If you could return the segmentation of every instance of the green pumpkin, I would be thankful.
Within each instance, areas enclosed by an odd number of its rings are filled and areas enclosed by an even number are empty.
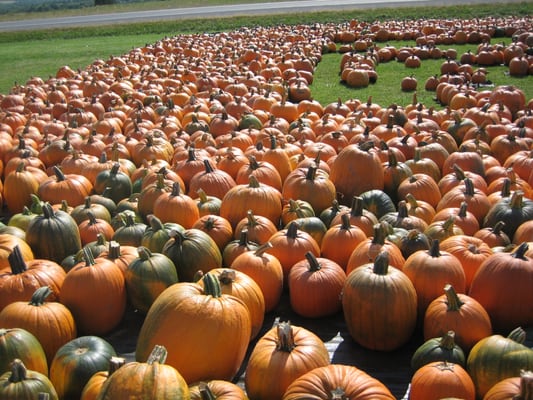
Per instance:
[[[13,400],[36,399],[42,393],[48,394],[50,400],[58,400],[58,395],[52,383],[47,376],[41,373],[27,369],[24,364],[20,359],[15,359],[11,364],[11,369],[0,376],[0,398],[4,400]]]
[[[48,366],[45,353],[39,341],[33,334],[26,330],[21,328],[14,328],[8,329],[0,328],[0,375],[10,371],[10,365],[13,360],[18,359],[22,360],[27,367],[33,371],[39,372],[46,375],[48,374]]]
[[[146,313],[155,300],[161,292],[171,285],[178,282],[178,277],[174,263],[166,256],[160,253],[153,253],[147,248],[142,246],[138,248],[139,257],[133,260],[129,265],[125,272],[125,277],[128,297],[132,305],[140,312]]]
[[[111,168],[112,169],[101,171],[96,175],[94,188],[95,192],[101,194],[106,190],[106,196],[113,200],[116,203],[125,198],[129,197],[133,192],[133,186],[130,177],[125,173],[120,170],[121,166],[119,162],[115,162]]]
[[[415,371],[424,365],[436,361],[446,361],[461,365],[464,369],[466,365],[466,358],[463,350],[455,342],[455,334],[452,330],[441,337],[429,339],[417,348],[411,359],[411,366]]]
[[[95,336],[81,336],[63,345],[56,353],[50,367],[50,378],[60,398],[64,400],[79,400],[84,387],[93,374],[100,371],[108,371],[111,358],[117,355],[112,345],[102,338]]]
[[[148,248],[151,252],[161,253],[165,244],[171,237],[171,232],[174,230],[183,231],[186,229],[179,224],[170,222],[164,223],[157,217],[152,214],[147,217],[149,225],[145,230],[141,242],[141,246]]]
[[[162,253],[172,260],[175,264],[179,280],[189,282],[193,281],[198,271],[207,272],[212,269],[222,267],[222,256],[218,247],[212,238],[206,233],[198,229],[192,228],[182,231],[172,231],[172,236],[164,247]]]
[[[480,340],[470,351],[467,361],[467,371],[474,382],[477,394],[481,399],[492,386],[503,379],[515,376],[519,376],[521,370],[533,370],[533,350],[523,344],[527,333],[521,328],[516,328],[506,337],[496,334]]]
[[[115,241],[123,245],[136,246],[134,247],[140,246],[142,241],[143,235],[147,227],[145,223],[136,221],[134,216],[130,213],[126,213],[124,221],[125,223],[124,225],[117,228],[112,238]]]
[[[524,197],[523,191],[516,191],[509,197],[503,198],[491,207],[486,215],[483,223],[483,227],[493,227],[500,221],[504,222],[503,230],[511,239],[516,231],[516,229],[524,222],[533,219],[533,200]]]
[[[362,193],[360,196],[363,202],[363,207],[375,215],[379,219],[388,213],[396,212],[396,207],[392,199],[388,194],[381,190],[374,189]]]
[[[26,233],[26,241],[33,250],[35,258],[39,258],[48,259],[60,263],[68,256],[76,253],[82,248],[79,230],[75,221],[67,212],[59,210],[55,212],[49,203],[45,203],[42,207],[43,214],[39,215],[32,219],[27,228]]]

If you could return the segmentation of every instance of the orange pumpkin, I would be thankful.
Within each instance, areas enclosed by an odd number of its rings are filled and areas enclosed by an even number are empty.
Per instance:
[[[411,380],[410,393],[410,398],[417,399],[437,400],[450,397],[468,400],[476,400],[476,394],[474,384],[472,380],[464,368],[457,364],[444,361],[437,361],[425,365],[416,371]]]

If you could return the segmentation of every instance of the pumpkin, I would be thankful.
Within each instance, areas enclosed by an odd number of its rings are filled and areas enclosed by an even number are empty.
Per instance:
[[[238,222],[234,230],[234,238],[239,240],[242,230],[247,229],[247,239],[258,244],[263,244],[267,242],[273,234],[277,232],[277,226],[269,219],[261,215],[256,215],[252,210],[248,210],[247,215]]]
[[[171,231],[171,237],[163,247],[162,253],[170,259],[175,265],[177,272],[179,281],[183,282],[186,281],[190,282],[194,280],[195,273],[200,270],[207,272],[212,269],[222,267],[222,255],[215,241],[206,233],[198,229],[192,228],[181,231]]]
[[[61,303],[54,301],[44,301],[52,292],[49,286],[44,286],[35,290],[29,303],[26,301],[20,301],[14,302],[4,308],[0,313],[0,326],[25,329],[36,337],[45,352],[48,364],[50,365],[57,350],[64,344],[75,338],[77,334],[76,326],[71,312]]]
[[[243,253],[252,250],[256,250],[259,246],[259,244],[251,241],[248,238],[248,233],[247,229],[240,230],[240,238],[230,241],[224,248],[222,254],[223,261],[222,263],[224,267],[229,267],[238,256]]]
[[[18,247],[22,254],[23,259],[27,261],[34,259],[34,254],[32,249],[28,243],[24,239],[9,233],[0,233],[0,271],[6,271],[10,267],[9,258],[15,247]]]
[[[189,384],[200,380],[219,379],[229,380],[234,377],[242,364],[251,335],[252,324],[249,310],[243,301],[234,296],[222,293],[218,279],[207,272],[203,277],[204,287],[192,282],[182,282],[172,285],[160,294],[149,310],[139,333],[135,356],[137,360],[145,359],[157,342],[168,349],[167,364],[176,368]],[[179,336],[179,341],[173,340]]]
[[[418,299],[418,316],[421,322],[429,305],[433,300],[441,295],[442,287],[447,284],[451,284],[459,293],[464,293],[465,289],[465,273],[459,260],[450,253],[440,250],[440,244],[439,240],[433,240],[430,250],[421,250],[414,253],[406,259],[403,270],[413,284],[416,290]]]
[[[384,177],[381,162],[374,148],[372,143],[367,142],[361,145],[353,144],[349,144],[340,151],[334,161],[331,167],[330,179],[333,183],[338,193],[340,204],[349,205],[352,200],[353,196],[357,196],[368,190],[375,189],[383,190],[384,186]]]
[[[205,170],[195,174],[190,180],[187,194],[193,199],[200,188],[208,195],[223,199],[228,191],[237,185],[232,176],[223,170],[213,166],[210,160],[206,159],[204,161]]]
[[[102,236],[106,240],[111,240],[114,234],[114,230],[110,223],[105,220],[100,218],[96,218],[93,212],[89,211],[87,213],[88,219],[81,222],[78,226],[81,242],[83,246],[98,239],[98,236]]]
[[[174,181],[171,192],[166,192],[157,197],[153,205],[153,215],[160,219],[164,223],[172,222],[180,225],[187,229],[191,228],[196,221],[200,216],[198,207],[194,199],[181,191],[180,183]]]
[[[531,390],[531,385],[533,376],[531,371],[521,371],[520,376],[506,378],[500,381],[490,388],[484,396],[484,400],[502,400],[506,399],[527,400],[530,398]]]
[[[243,389],[236,384],[228,381],[220,380],[211,380],[206,382],[199,382],[189,386],[190,396],[191,400],[217,399],[224,400],[248,400],[248,397]]]
[[[125,312],[127,297],[124,275],[118,266],[111,261],[102,257],[94,258],[90,250],[85,247],[83,253],[84,260],[75,265],[66,275],[60,294],[60,300],[73,314],[78,331],[84,334],[104,335],[112,330],[120,323]]]
[[[219,280],[221,288],[222,294],[232,295],[242,300],[246,305],[250,313],[252,327],[250,341],[258,335],[263,323],[265,315],[265,303],[263,293],[260,287],[253,279],[243,272],[234,269],[220,268],[209,270],[209,273],[213,275]],[[203,280],[199,279],[197,283],[203,286]]]
[[[80,336],[68,342],[58,349],[50,367],[50,379],[57,391],[59,398],[67,400],[67,399],[76,400],[80,398],[83,389],[91,377],[98,371],[108,371],[111,358],[116,357],[116,353],[112,345],[103,338],[96,336]]]
[[[270,253],[272,246],[271,242],[267,242],[256,249],[244,252],[235,258],[231,264],[231,268],[244,273],[254,280],[260,288],[265,302],[265,312],[272,311],[279,303],[283,289],[283,268],[277,258]]]
[[[143,234],[141,241],[141,246],[148,248],[151,252],[161,253],[164,246],[171,237],[172,230],[186,230],[183,226],[173,223],[164,223],[154,215],[150,214],[147,218],[148,224]]]
[[[17,244],[8,258],[11,269],[11,273],[0,274],[0,291],[3,295],[0,301],[0,311],[12,302],[19,301],[29,301],[34,291],[40,287],[46,285],[50,286],[53,293],[50,300],[57,300],[66,275],[62,267],[53,261],[42,259],[36,259],[25,261],[23,254]]]
[[[93,184],[85,176],[76,174],[64,174],[58,166],[53,166],[54,175],[41,182],[37,191],[37,195],[44,201],[54,204],[61,203],[62,200],[66,200],[70,205],[75,206],[83,204],[85,198],[91,194],[93,190]]]
[[[330,364],[328,351],[321,339],[312,332],[302,327],[294,326],[287,322],[279,322],[264,334],[257,342],[250,355],[245,372],[245,388],[249,397],[253,399],[277,399],[282,398],[289,385],[299,377],[315,368],[326,366]]]
[[[221,252],[222,252],[225,246],[230,242],[233,237],[233,228],[228,220],[218,215],[211,214],[207,214],[198,218],[191,228],[193,228],[201,230],[208,234],[215,242]]]
[[[515,328],[506,337],[499,334],[494,334],[479,341],[471,350],[467,359],[467,370],[475,385],[478,398],[482,398],[488,392],[490,388],[503,379],[515,376],[519,376],[521,370],[531,370],[533,363],[533,350],[523,344],[525,339],[526,333],[522,328]]]
[[[401,271],[389,265],[387,252],[380,252],[373,263],[367,263],[355,269],[347,275],[342,292],[342,302],[344,317],[349,332],[353,339],[362,346],[373,350],[386,351],[397,349],[410,339],[415,329],[417,318],[417,294],[413,285],[407,276]]]
[[[0,328],[0,374],[4,374],[10,370],[10,363],[16,359],[21,359],[28,368],[33,371],[39,372],[48,377],[48,365],[45,353],[39,341],[33,334],[26,330],[21,328]]]
[[[102,388],[103,383],[119,368],[123,366],[126,362],[125,358],[121,357],[111,357],[109,364],[109,369],[105,371],[99,371],[93,374],[84,387],[81,395],[80,400],[96,400]]]
[[[332,364],[322,367],[317,367],[296,379],[289,385],[282,398],[284,400],[296,400],[304,398],[311,400],[315,400],[340,398],[364,400],[391,400],[395,398],[386,386],[381,382],[355,366],[338,364]]]
[[[445,361],[436,361],[423,366],[416,371],[411,380],[410,393],[410,398],[417,399],[437,400],[450,397],[468,400],[476,400],[476,393],[474,383],[464,368],[459,365]]]
[[[121,166],[119,162],[115,162],[111,168],[111,169],[101,171],[96,176],[94,186],[94,191],[99,194],[102,194],[107,188],[106,195],[116,203],[117,203],[122,199],[128,197],[132,194],[133,188],[130,176],[121,170]]]
[[[495,224],[500,221],[504,222],[503,230],[510,238],[514,237],[516,231],[521,224],[533,218],[533,200],[525,197],[522,191],[514,191],[510,197],[503,198],[491,207],[487,212],[483,221],[483,227],[494,227]]]
[[[30,194],[37,194],[39,184],[43,181],[42,172],[38,168],[26,166],[22,161],[15,170],[6,175],[3,184],[3,193],[4,201],[10,212],[14,214],[17,213],[22,212],[24,206],[29,206],[31,203],[31,199]]]
[[[186,400],[190,400],[189,390],[186,382],[179,372],[172,366],[165,364],[167,354],[167,350],[162,346],[155,346],[148,358],[146,362],[130,362],[121,367],[109,376],[105,381],[97,398],[98,400],[115,399],[125,396],[135,398],[167,399]]]
[[[341,266],[329,259],[325,258],[318,258],[311,252],[305,253],[305,260],[300,261],[293,265],[288,276],[288,284],[291,308],[299,315],[309,318],[318,318],[336,314],[341,308],[341,301],[340,296],[346,277],[345,273]]]
[[[444,288],[445,294],[438,297],[430,303],[424,316],[424,337],[426,340],[430,338],[442,335],[449,330],[455,331],[455,341],[467,354],[473,346],[480,340],[492,334],[492,327],[489,315],[483,307],[473,298],[465,294],[457,293],[451,284],[447,284]]]
[[[466,366],[466,358],[463,350],[455,341],[455,332],[451,330],[439,337],[433,337],[425,340],[425,342],[416,349],[411,358],[411,366],[414,371],[431,362],[440,361],[445,361],[461,365],[464,369]]]
[[[130,213],[125,213],[123,220],[123,225],[116,228],[111,239],[116,242],[122,244],[120,245],[137,247],[141,244],[144,233],[147,227],[146,223],[135,220],[134,215]]]
[[[252,210],[255,215],[260,215],[269,219],[274,225],[278,224],[281,217],[282,209],[282,197],[280,192],[276,189],[270,186],[260,183],[253,175],[249,177],[249,184],[245,184],[237,185],[229,190],[222,198],[222,203],[220,209],[220,216],[226,218],[234,228],[239,221],[247,215],[248,210]]]
[[[331,216],[328,226],[332,226],[341,223],[343,214],[348,214],[350,218],[350,223],[355,226],[361,229],[367,237],[372,236],[374,229],[374,225],[378,224],[378,217],[372,212],[365,208],[365,204],[361,196],[355,196],[352,200],[351,207],[347,208],[345,205],[343,210],[342,208],[337,210],[335,206],[331,208],[331,212],[335,212],[335,215]],[[391,199],[387,196],[383,198]]]
[[[533,259],[525,255],[528,245],[525,241],[511,253],[499,252],[488,257],[480,266],[472,281],[469,294],[483,306],[490,316],[493,328],[497,332],[507,331],[513,327],[524,325],[528,327],[533,321],[533,311],[530,305],[533,300],[531,288],[533,276]]]
[[[41,394],[46,393],[50,400],[58,400],[58,395],[52,383],[45,374],[36,371],[28,370],[24,364],[20,359],[15,359],[11,364],[11,370],[0,375],[0,398],[7,400],[13,400],[25,398],[40,398]]]
[[[124,273],[127,295],[130,302],[133,307],[142,313],[146,313],[157,297],[168,287],[173,284],[178,282],[178,277],[174,263],[166,256],[160,253],[153,253],[147,248],[142,246],[137,249],[139,257],[131,261]]]
[[[26,240],[33,250],[36,257],[51,260],[60,263],[68,256],[77,252],[81,249],[81,240],[78,227],[75,221],[67,212],[59,210],[54,211],[49,203],[45,203],[42,207],[43,214],[39,215],[32,219],[27,228],[26,233]]]

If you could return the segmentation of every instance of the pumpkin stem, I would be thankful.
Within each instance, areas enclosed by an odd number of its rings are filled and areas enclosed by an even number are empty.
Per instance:
[[[340,229],[345,230],[350,230],[352,226],[351,224],[350,215],[347,213],[343,213],[345,214],[341,214],[341,224]]]
[[[434,239],[429,250],[429,255],[432,257],[439,257],[441,256],[440,251],[440,243],[439,239]]]
[[[520,394],[514,397],[513,400],[531,400],[533,397],[533,371],[526,371],[522,370],[520,374]]]
[[[213,297],[217,298],[222,296],[222,293],[220,283],[218,279],[212,274],[208,273],[206,273],[202,278],[204,286],[204,294],[206,295],[210,295]]]
[[[440,347],[449,350],[453,350],[456,345],[455,340],[455,331],[451,330],[447,332],[441,337],[439,344]]]
[[[376,257],[374,261],[373,269],[373,273],[379,275],[387,275],[389,266],[389,256],[387,252],[381,251]]]
[[[44,286],[35,290],[35,291],[32,296],[29,304],[35,306],[39,306],[44,304],[45,300],[52,292],[52,291],[49,286]]]
[[[83,258],[85,262],[87,267],[95,265],[95,261],[94,256],[90,247],[86,246],[84,246],[82,250],[83,256]]]
[[[121,367],[126,364],[126,359],[122,357],[112,356],[110,360],[108,371],[108,377],[112,375],[115,372]]]
[[[219,274],[218,279],[220,283],[226,285],[230,285],[235,281],[236,277],[236,271],[232,269],[225,269]]]
[[[330,396],[331,400],[347,400],[349,399],[346,395],[343,389],[339,387],[338,387],[330,392]]]
[[[514,258],[525,260],[526,258],[525,252],[526,254],[527,250],[528,252],[529,246],[527,242],[523,242],[518,246],[514,252],[512,252],[511,256]]]
[[[160,364],[164,364],[166,360],[168,354],[167,350],[164,346],[160,345],[155,345],[147,360],[147,364],[151,365],[155,363],[156,362]]]
[[[309,251],[305,253],[306,260],[308,261],[309,266],[308,271],[311,272],[315,272],[320,270],[321,269],[321,265],[316,257],[312,252]]]
[[[513,210],[518,210],[523,208],[523,194],[524,194],[521,190],[517,190],[512,193],[509,205]]]
[[[460,299],[454,288],[451,284],[447,284],[444,288],[445,293],[447,298],[447,311],[459,311],[461,306],[465,303],[460,300]]]
[[[270,243],[272,242],[266,242],[260,246],[255,250],[254,255],[258,257],[262,257],[263,253],[264,253],[268,250],[274,246]]]
[[[379,223],[374,225],[373,230],[374,235],[373,236],[372,240],[372,244],[384,245],[386,237],[386,232],[385,225],[381,223]]]
[[[200,394],[201,400],[216,400],[216,396],[213,393],[209,387],[206,382],[200,382],[198,386]]]
[[[298,231],[298,223],[294,221],[292,221],[289,225],[286,231],[286,236],[291,239],[296,239]]]
[[[13,360],[11,364],[11,374],[9,378],[9,382],[12,383],[16,383],[24,381],[26,378],[27,370],[24,364],[19,358]]]
[[[522,327],[518,327],[511,331],[507,337],[507,338],[512,340],[518,343],[522,344],[525,342],[526,336],[526,332]]]
[[[358,217],[363,215],[364,204],[363,201],[362,197],[358,196],[354,196],[352,200],[350,212],[351,216]]]
[[[59,166],[55,165],[52,168],[58,182],[65,181],[66,179],[66,178],[63,172]]]
[[[27,269],[27,265],[23,257],[22,252],[18,244],[14,246],[12,252],[8,256],[8,261],[10,265],[11,269],[11,273],[14,275],[24,273]]]
[[[309,166],[309,167],[306,174],[306,180],[314,181],[316,176],[317,168],[317,166]]]
[[[286,352],[290,353],[295,347],[293,329],[290,322],[281,322],[276,326],[278,338],[277,350]]]
[[[151,213],[148,217],[148,221],[151,229],[152,229],[153,232],[156,232],[160,230],[164,229],[164,225],[160,219],[156,216],[152,214]]]
[[[147,247],[141,246],[137,248],[137,251],[139,255],[139,257],[142,261],[146,261],[150,259],[152,256],[153,255],[151,251]]]

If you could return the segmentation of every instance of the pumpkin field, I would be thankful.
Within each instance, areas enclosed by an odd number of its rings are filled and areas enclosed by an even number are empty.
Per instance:
[[[179,34],[95,61],[82,70],[60,65],[53,77],[32,77],[0,98],[0,399],[239,399],[262,400],[331,399],[461,399],[468,400],[533,400],[533,21],[531,17],[365,21],[353,18],[343,23],[253,26],[214,33]],[[313,97],[315,74],[323,59],[335,54],[338,61],[331,73],[349,96],[323,105]],[[402,90],[411,100],[404,104],[375,102],[371,91],[380,84],[380,66],[396,65]],[[438,71],[417,80],[413,75],[429,62],[438,63]],[[505,83],[490,78],[498,67]]]

